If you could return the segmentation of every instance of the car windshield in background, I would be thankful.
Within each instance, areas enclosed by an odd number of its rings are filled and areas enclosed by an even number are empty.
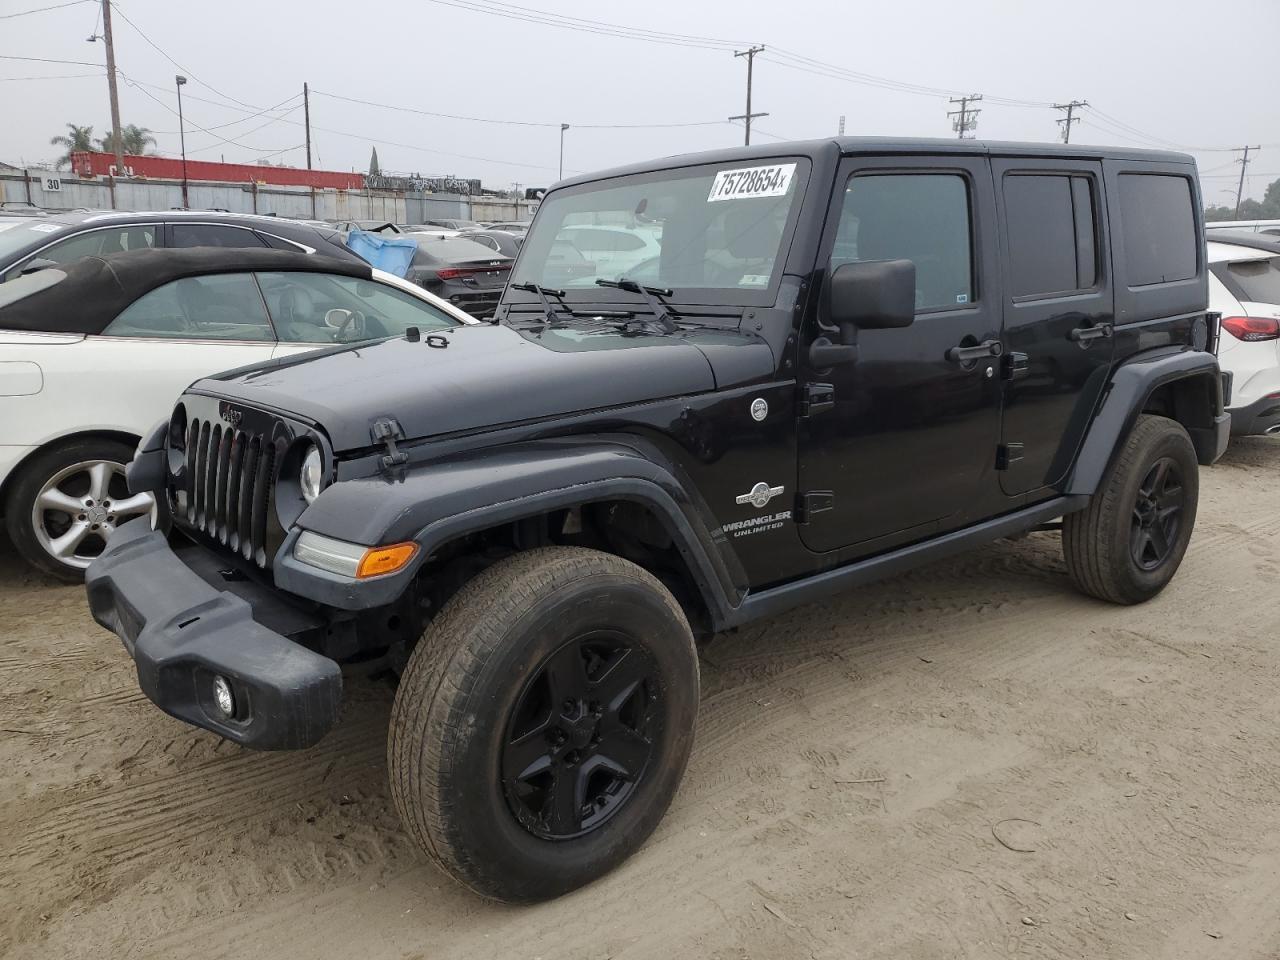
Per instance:
[[[34,244],[53,239],[70,228],[66,225],[42,219],[15,220],[12,224],[4,223],[0,229],[0,260],[4,260],[21,250]]]
[[[523,249],[513,281],[559,288],[596,288],[596,280],[630,279],[662,287],[760,292],[773,286],[781,270],[784,238],[789,234],[808,169],[804,161],[777,161],[747,165],[720,165],[585,185],[554,193],[545,200]],[[569,248],[578,256],[565,256]]]
[[[1243,292],[1247,301],[1261,303],[1280,304],[1280,256],[1275,258],[1228,262],[1227,269],[1230,277]]]

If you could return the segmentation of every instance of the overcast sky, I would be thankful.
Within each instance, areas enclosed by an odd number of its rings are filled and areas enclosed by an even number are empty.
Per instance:
[[[1048,141],[1056,137],[1058,112],[1040,103],[1089,100],[1072,142],[1195,147],[1207,202],[1225,202],[1237,183],[1231,147],[1261,144],[1244,192],[1257,196],[1280,172],[1280,113],[1273,80],[1255,75],[1232,81],[1223,71],[1223,51],[1234,37],[1250,50],[1280,38],[1280,0],[1237,0],[1217,8],[1188,0],[1078,0],[1068,5],[1039,0],[903,0],[820,3],[815,0],[658,0],[626,5],[572,0],[522,0],[498,14],[495,0],[382,0],[377,4],[310,0],[119,0],[114,24],[117,66],[128,79],[155,86],[120,85],[121,121],[153,129],[160,154],[179,153],[173,75],[183,71],[188,157],[245,162],[267,156],[305,166],[300,88],[310,82],[315,167],[364,171],[375,145],[383,170],[479,178],[489,187],[546,185],[556,179],[560,122],[572,125],[565,138],[565,174],[654,157],[740,143],[743,132],[724,119],[744,112],[746,59],[732,57],[733,45],[765,44],[755,63],[754,109],[770,114],[757,121],[756,141],[835,135],[842,113],[849,134],[951,136],[947,91],[985,93],[977,130],[980,138]],[[110,116],[105,72],[92,66],[0,59],[0,160],[33,163],[57,157],[48,140],[72,121],[106,133]],[[0,0],[0,55],[104,63],[104,44],[84,41],[100,27],[98,4],[92,0],[25,16],[10,15],[67,0]],[[599,21],[702,40],[661,43],[602,34]],[[545,126],[446,119],[334,99],[333,95],[396,107]],[[586,129],[587,124],[705,124],[704,126]],[[528,22],[554,13],[581,30]]]

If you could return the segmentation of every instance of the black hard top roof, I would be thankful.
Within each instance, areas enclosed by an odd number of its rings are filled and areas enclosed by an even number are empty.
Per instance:
[[[44,269],[62,271],[66,278],[0,309],[0,329],[86,334],[98,334],[125,308],[145,294],[174,280],[204,275],[256,271],[324,272],[366,279],[372,278],[372,269],[367,263],[267,248],[194,248],[152,249],[80,259],[68,264]],[[8,283],[22,282],[20,277]]]
[[[561,181],[556,188],[610,178],[677,167],[761,160],[786,156],[813,156],[835,150],[844,155],[869,154],[939,154],[1054,157],[1077,159],[1111,159],[1166,163],[1195,164],[1194,158],[1188,154],[1170,151],[1107,146],[1065,145],[1055,143],[915,138],[840,137],[805,141],[788,141],[672,156],[583,175]]]

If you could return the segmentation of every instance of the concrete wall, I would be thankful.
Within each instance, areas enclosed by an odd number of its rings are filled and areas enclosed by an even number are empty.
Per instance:
[[[191,181],[188,186],[189,206],[193,209],[220,209],[232,212],[270,214],[299,218],[336,219],[371,219],[416,223],[434,217],[493,220],[528,219],[537,203],[455,195],[434,195],[379,191],[316,189],[313,200],[309,188]],[[35,205],[55,210],[112,209],[110,186],[104,178],[84,179],[61,173],[61,190],[46,193],[39,175],[47,171],[32,171],[29,188],[21,171],[0,173],[0,199],[7,201],[32,201]],[[181,181],[117,179],[115,209],[156,211],[182,207]]]

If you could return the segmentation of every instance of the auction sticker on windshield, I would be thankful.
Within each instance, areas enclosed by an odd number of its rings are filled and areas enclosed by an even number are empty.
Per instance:
[[[708,202],[740,199],[784,196],[787,192],[796,168],[795,163],[718,171],[708,196]]]

